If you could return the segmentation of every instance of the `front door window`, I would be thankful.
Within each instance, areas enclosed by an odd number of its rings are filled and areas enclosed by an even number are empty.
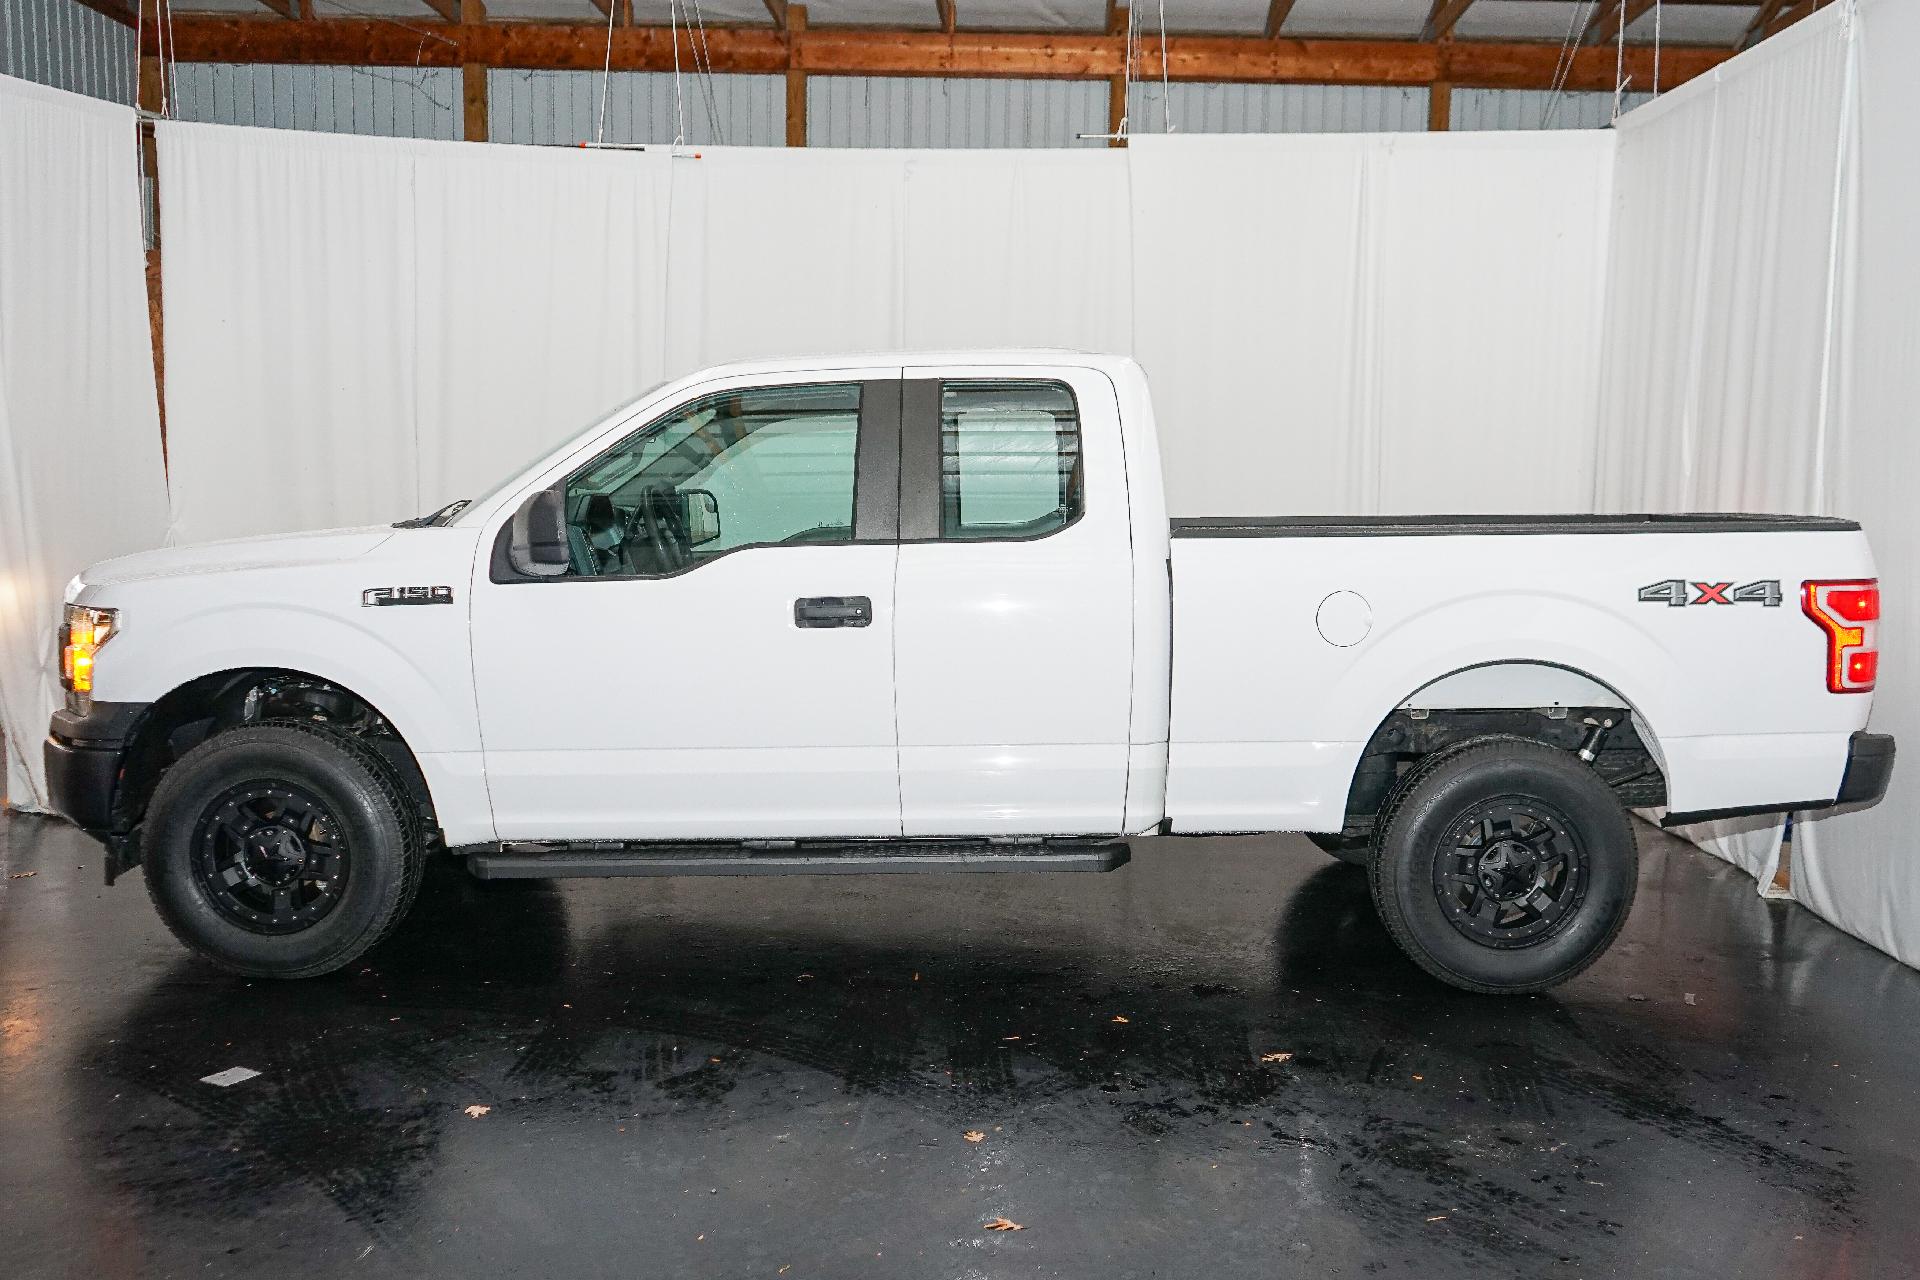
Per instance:
[[[565,498],[573,576],[655,576],[681,572],[720,555],[751,546],[843,543],[853,541],[856,464],[861,385],[851,383],[763,388],[718,393],[687,404],[620,443],[568,479]]]

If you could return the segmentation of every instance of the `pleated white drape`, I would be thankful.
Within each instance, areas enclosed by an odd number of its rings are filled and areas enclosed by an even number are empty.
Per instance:
[[[1810,511],[1858,517],[1871,537],[1883,587],[1882,665],[1872,727],[1895,734],[1907,749],[1886,802],[1858,814],[1804,815],[1795,828],[1792,895],[1827,919],[1908,962],[1920,965],[1920,860],[1913,855],[1920,801],[1911,755],[1920,738],[1920,691],[1912,639],[1920,622],[1920,512],[1911,483],[1920,466],[1913,407],[1920,402],[1920,314],[1912,301],[1920,273],[1920,148],[1914,133],[1920,117],[1920,7],[1902,0],[1842,0],[1621,123],[1602,397],[1597,498],[1602,509]],[[1749,819],[1692,829],[1697,841],[1769,883],[1777,865],[1782,824]]]
[[[159,544],[164,533],[166,500],[142,258],[135,117],[131,109],[0,76],[0,721],[7,747],[6,797],[13,808],[38,809],[46,804],[40,745],[59,699],[56,640],[65,585],[73,575],[93,561]]]
[[[1137,353],[1157,384],[1174,512],[1572,509],[1588,502],[1612,138],[1604,134],[1143,139],[1127,152],[798,152],[747,148],[612,154],[336,137],[163,122],[160,126],[176,536],[183,540],[399,517],[469,494],[648,382],[721,361],[788,353],[979,346],[1052,346]]]
[[[176,542],[399,519],[469,495],[661,376],[667,157],[661,152],[595,152],[407,141],[162,122],[157,128],[161,163],[166,365]]]
[[[1831,505],[1823,483],[1822,433],[1836,200],[1848,39],[1839,8],[1806,22],[1620,121],[1597,492],[1602,510],[1724,510],[1824,513]],[[1763,817],[1703,824],[1687,834],[1769,885],[1777,864],[1783,823]]]
[[[1566,511],[1588,507],[1613,138],[1599,133],[1141,138],[1132,139],[1136,354],[1153,380],[1172,514]]]

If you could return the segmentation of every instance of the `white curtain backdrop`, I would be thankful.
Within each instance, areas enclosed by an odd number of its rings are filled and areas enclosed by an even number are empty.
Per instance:
[[[1618,122],[1619,147],[1596,500],[1601,510],[1721,510],[1825,513],[1831,504],[1823,476],[1827,350],[1842,113],[1849,45],[1839,5]],[[1777,865],[1783,824],[1770,818],[1702,824],[1687,834],[1769,885]]]
[[[1912,419],[1920,396],[1920,314],[1912,300],[1920,271],[1920,148],[1914,132],[1920,117],[1920,7],[1903,0],[1843,0],[1621,122],[1597,491],[1601,509],[1701,509],[1828,512],[1861,519],[1873,544],[1883,588],[1882,667],[1871,727],[1897,736],[1906,750],[1885,803],[1856,814],[1803,815],[1795,827],[1792,895],[1825,918],[1911,964],[1920,964],[1920,863],[1913,849],[1920,811],[1914,752],[1920,741],[1920,692],[1911,639],[1920,623],[1920,512],[1911,489],[1920,454]],[[1751,820],[1707,825],[1688,834],[1768,884],[1778,864],[1781,824]]]
[[[1138,137],[1132,139],[1136,353],[1154,382],[1172,514],[1566,511],[1589,505],[1613,138],[1597,132],[1546,134]]]
[[[174,431],[174,534],[182,540],[395,518],[467,495],[650,381],[727,360],[814,351],[1026,344],[1138,353],[1157,385],[1177,512],[1565,509],[1588,502],[1611,137],[1594,134],[1138,139],[1132,152],[796,151],[742,148],[612,154],[304,135],[216,126],[161,125],[170,430]]]
[[[55,668],[63,592],[70,577],[93,561],[159,544],[165,529],[165,487],[144,282],[135,115],[131,109],[0,76],[0,726],[5,732],[8,804],[26,810],[46,807],[40,745],[61,696]]]
[[[1869,811],[1826,818],[1796,827],[1793,873],[1794,895],[1818,914],[1913,965],[1920,960],[1920,674],[1920,507],[1913,484],[1920,473],[1920,305],[1915,305],[1920,269],[1920,148],[1915,126],[1920,120],[1920,7],[1909,0],[1863,0],[1854,20],[1855,77],[1842,175],[1836,282],[1832,407],[1824,456],[1832,510],[1859,518],[1872,540],[1883,589],[1882,674],[1874,707],[1873,728],[1896,735],[1903,752],[1887,800]]]
[[[664,244],[670,175],[664,152],[593,152],[382,139],[161,121],[163,288],[173,507],[172,532],[176,542],[394,520],[470,495],[662,376]]]

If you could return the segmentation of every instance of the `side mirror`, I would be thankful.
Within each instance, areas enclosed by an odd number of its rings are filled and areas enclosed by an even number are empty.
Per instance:
[[[682,523],[690,546],[698,547],[720,538],[721,530],[717,499],[710,491],[697,489],[680,491]]]
[[[532,494],[514,514],[510,525],[508,549],[509,560],[515,571],[524,575],[540,577],[558,577],[570,569],[570,556],[564,513],[563,491],[557,487]]]

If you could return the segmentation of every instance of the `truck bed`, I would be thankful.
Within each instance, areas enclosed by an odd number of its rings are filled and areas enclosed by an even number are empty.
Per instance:
[[[1777,532],[1857,532],[1858,522],[1834,517],[1740,513],[1643,513],[1611,515],[1548,515],[1526,514],[1367,516],[1223,516],[1176,518],[1170,522],[1173,538],[1281,538],[1393,536],[1744,533]]]

